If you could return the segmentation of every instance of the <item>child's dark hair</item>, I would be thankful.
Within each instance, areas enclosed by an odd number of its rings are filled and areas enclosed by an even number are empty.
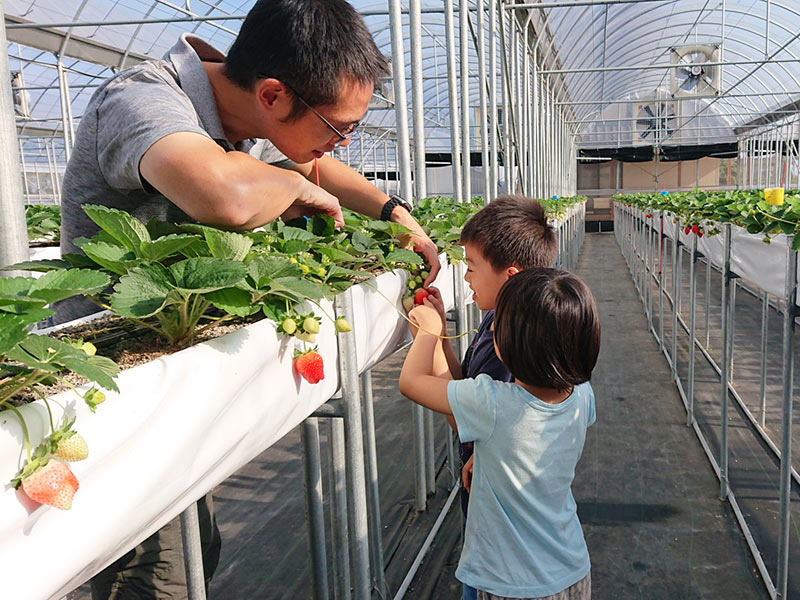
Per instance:
[[[535,267],[551,266],[555,260],[558,249],[556,234],[552,226],[548,223],[544,208],[538,201],[518,195],[501,195],[470,218],[463,227],[460,238],[461,245],[468,243],[477,245],[483,255],[496,270],[502,270],[515,265],[523,270]]]
[[[494,323],[494,338],[502,360],[514,377],[526,384],[564,390],[589,380],[598,356],[600,344],[600,325],[594,298],[587,285],[576,276],[564,271],[540,267],[518,272],[507,280],[498,294]]]

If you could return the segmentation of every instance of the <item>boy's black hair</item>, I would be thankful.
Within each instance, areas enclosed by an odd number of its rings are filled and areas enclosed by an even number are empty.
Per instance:
[[[564,390],[589,380],[598,356],[600,345],[600,324],[593,295],[586,284],[576,276],[564,271],[540,267],[519,272],[507,280],[498,294],[494,323],[494,337],[501,359],[515,378],[526,384]]]
[[[516,266],[523,270],[535,267],[552,266],[558,250],[558,244],[555,231],[547,221],[544,208],[538,201],[518,195],[501,195],[470,218],[464,226],[460,236],[460,244],[472,243],[480,247],[482,254],[497,271],[512,266]]]
[[[259,0],[248,13],[236,38],[225,59],[224,73],[235,85],[250,91],[259,78],[275,78],[284,83],[294,95],[298,95],[311,106],[330,105],[336,103],[343,78],[350,78],[363,85],[375,85],[380,78],[388,74],[387,59],[380,53],[369,31],[357,11],[346,0]],[[308,108],[295,97],[289,120],[299,118]]]

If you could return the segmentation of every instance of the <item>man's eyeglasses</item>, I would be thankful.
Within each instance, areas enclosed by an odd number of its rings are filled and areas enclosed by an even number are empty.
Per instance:
[[[316,115],[338,138],[338,140],[335,145],[337,146],[347,140],[353,135],[360,124],[360,122],[354,122],[341,131],[335,127],[323,116],[309,104],[300,96],[292,90],[286,86],[298,100]]]

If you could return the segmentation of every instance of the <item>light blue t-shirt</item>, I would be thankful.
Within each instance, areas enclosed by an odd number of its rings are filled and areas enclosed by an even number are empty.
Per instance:
[[[576,386],[570,397],[558,404],[545,403],[514,383],[496,381],[483,374],[474,379],[455,380],[448,383],[447,394],[461,441],[475,441],[475,459],[464,545],[456,576],[461,582],[496,595],[511,597],[540,597],[558,593],[585,577],[590,569],[590,561],[571,490],[575,467],[582,453],[587,427],[595,421],[594,395],[589,382]]]

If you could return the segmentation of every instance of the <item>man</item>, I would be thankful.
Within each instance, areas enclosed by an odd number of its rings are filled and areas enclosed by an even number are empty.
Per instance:
[[[259,0],[249,13],[227,57],[197,37],[184,35],[161,61],[147,61],[116,74],[95,92],[82,118],[62,187],[62,252],[77,252],[73,238],[93,235],[97,229],[81,209],[82,204],[100,204],[125,210],[146,221],[152,217],[178,222],[191,220],[232,230],[249,230],[275,219],[324,213],[343,223],[340,204],[375,218],[391,219],[413,230],[410,242],[431,263],[429,283],[439,270],[435,244],[425,235],[399,198],[391,199],[346,165],[327,155],[336,145],[346,145],[366,111],[376,82],[388,69],[359,14],[345,0]],[[183,598],[186,594],[179,525],[176,519],[92,579],[93,598]],[[208,496],[198,503],[206,576],[209,581],[219,558],[219,538]],[[58,321],[70,320],[97,310],[95,306],[68,301],[58,306]],[[266,139],[266,153],[284,169],[249,156],[255,138]],[[320,186],[315,185],[317,164]]]
[[[366,111],[376,83],[386,72],[386,63],[358,13],[343,0],[261,0],[251,9],[227,57],[197,37],[184,35],[161,61],[147,61],[118,73],[95,92],[81,121],[71,159],[64,177],[62,207],[62,252],[75,252],[74,237],[94,235],[96,228],[79,206],[86,204],[101,204],[125,210],[145,221],[154,216],[175,222],[191,220],[232,230],[251,229],[276,219],[324,212],[342,224],[340,204],[374,218],[387,217],[413,230],[410,242],[430,264],[429,284],[439,271],[436,245],[428,238],[398,198],[392,200],[358,173],[325,153],[347,144]],[[280,167],[249,156],[255,138],[265,139]],[[59,322],[97,310],[94,306],[67,303],[59,309]],[[315,160],[318,168],[320,186],[315,185]]]

